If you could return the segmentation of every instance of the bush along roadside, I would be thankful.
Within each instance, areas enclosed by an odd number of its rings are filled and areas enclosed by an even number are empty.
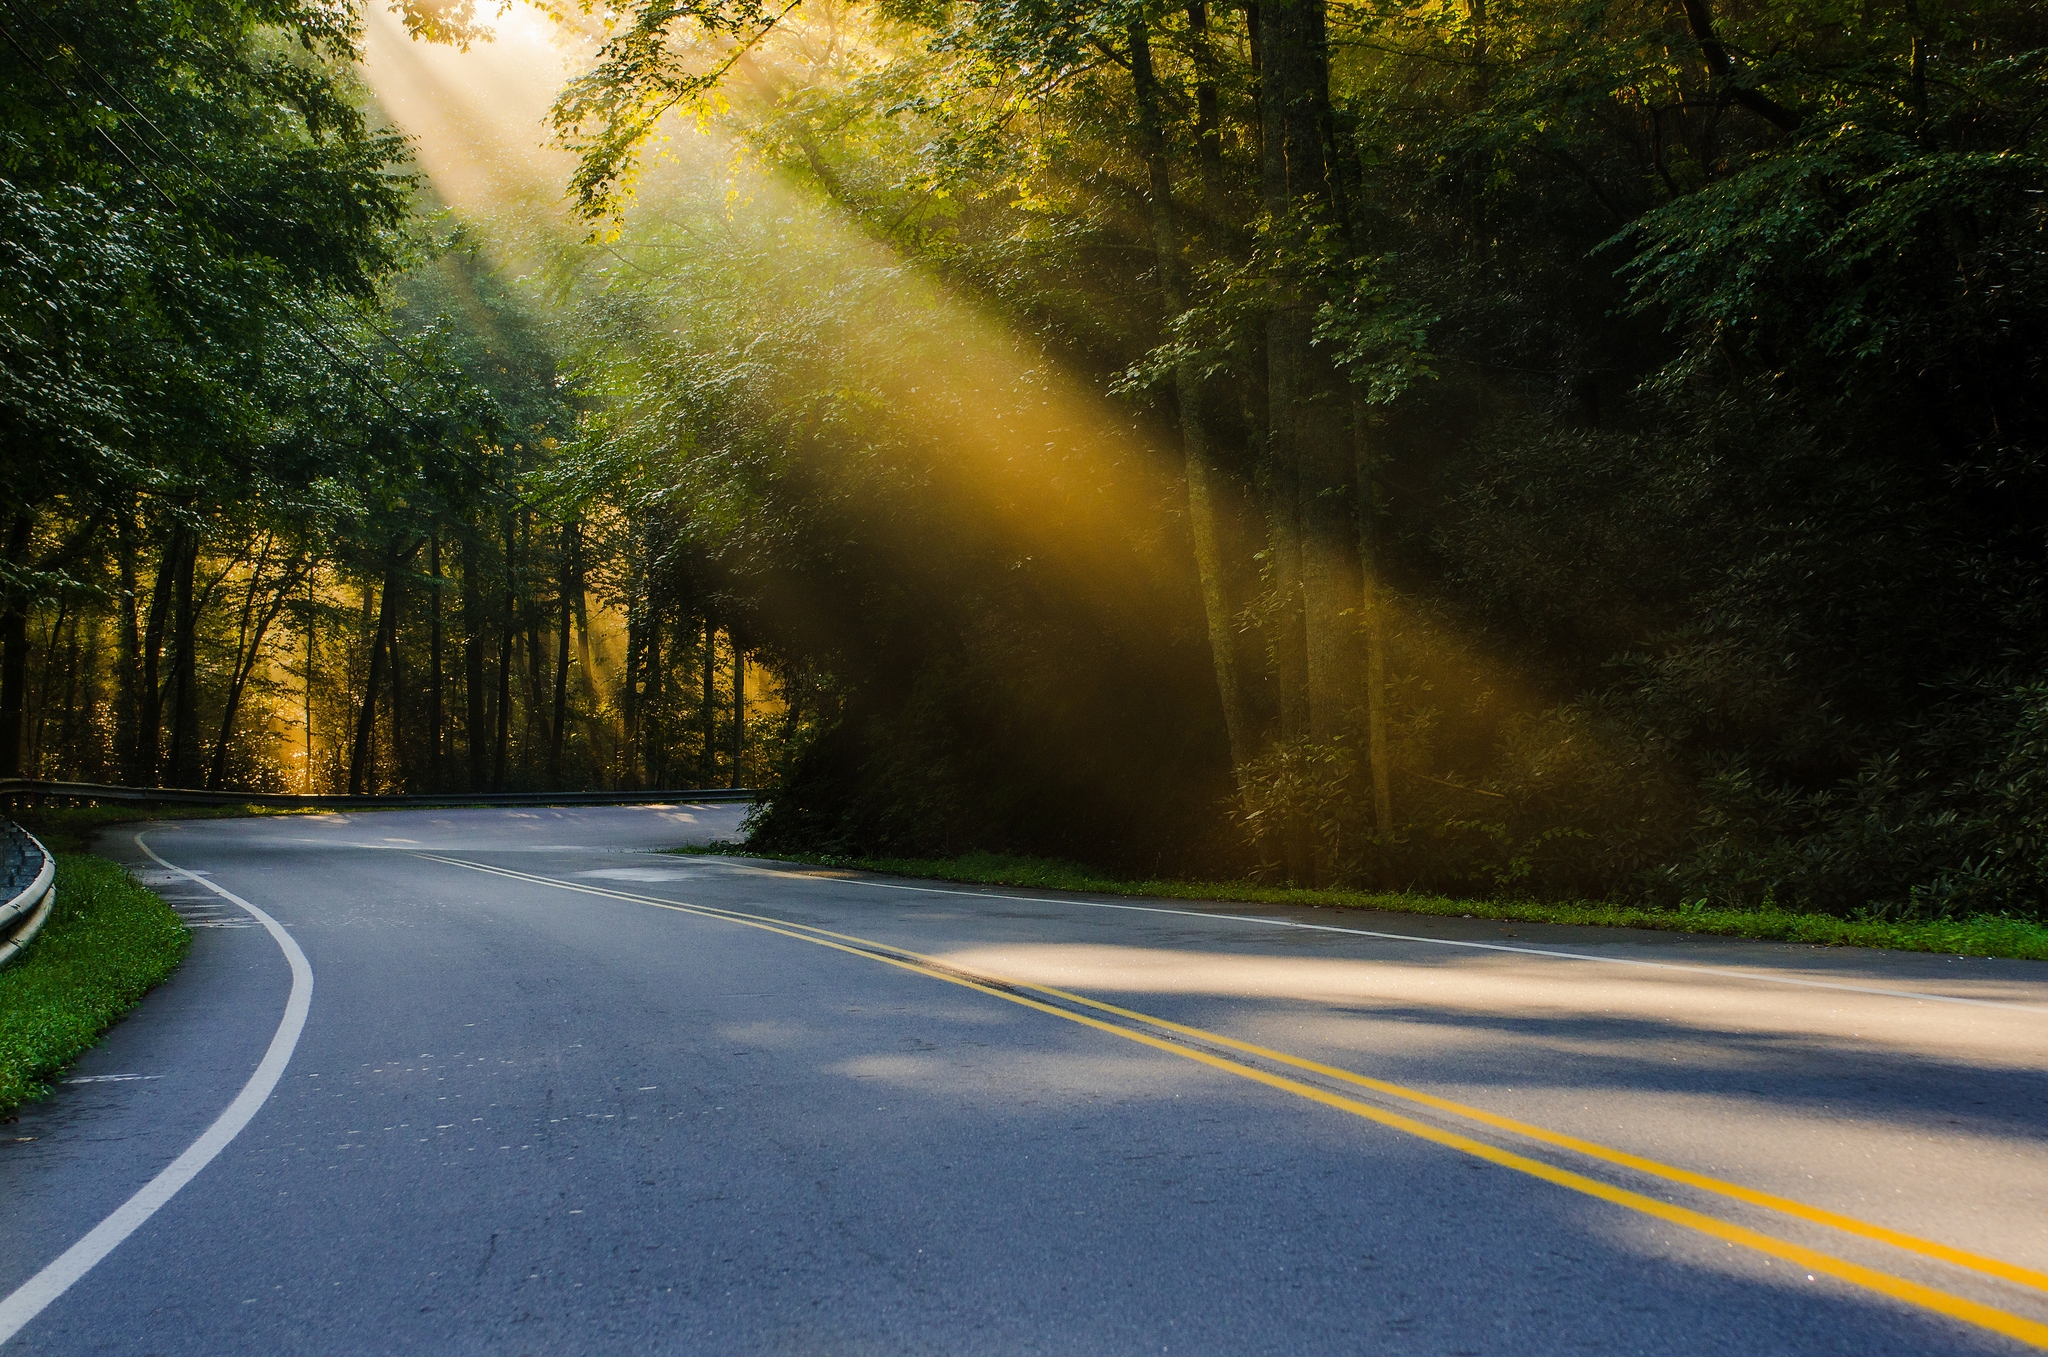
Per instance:
[[[50,1081],[97,1041],[107,1029],[176,968],[189,947],[190,933],[171,908],[114,862],[82,854],[57,851],[56,903],[47,926],[19,962],[0,973],[0,1117],[49,1092]]]
[[[1055,860],[980,853],[945,859],[878,858],[750,852],[741,844],[673,849],[680,854],[731,854],[934,880],[1131,897],[1330,908],[1586,926],[1635,928],[1802,943],[2048,961],[2048,924],[2004,915],[1912,920],[1856,919],[1772,909],[1743,910],[1700,907],[1665,909],[1598,901],[1555,902],[1452,898],[1432,895],[1275,887],[1246,882],[1133,881],[1104,876],[1088,868]]]

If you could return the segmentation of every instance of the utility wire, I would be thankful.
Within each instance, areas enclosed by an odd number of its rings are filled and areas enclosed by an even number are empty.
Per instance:
[[[110,96],[121,103],[198,176],[213,187],[229,205],[254,213],[253,209],[165,133],[114,81],[103,73],[59,30],[42,14],[30,12],[30,19],[41,26]],[[370,320],[370,327],[393,348],[400,358],[419,371],[396,337]],[[131,134],[160,164],[168,163],[162,151],[146,137],[131,130]],[[22,11],[16,0],[0,0],[19,15]],[[409,384],[400,394],[413,394]]]
[[[193,214],[137,163],[106,129],[82,114],[76,104],[77,92],[66,87],[47,71],[48,58],[35,57],[12,32],[0,24],[0,34],[83,121],[140,178],[174,211],[193,221]],[[294,312],[304,304],[288,292],[276,294],[285,304],[287,321],[334,362],[339,370],[424,439],[432,440],[412,414],[393,401],[382,385],[363,373]],[[114,83],[102,74],[39,14],[28,16],[44,27],[105,89],[124,104],[167,144],[171,140]],[[249,209],[224,186],[179,147],[178,155],[233,206]],[[136,134],[136,139],[159,164],[168,164],[168,160],[148,138]],[[392,336],[384,334],[401,359],[421,375],[426,375]],[[18,15],[23,12],[14,0],[0,0]],[[367,357],[357,350],[356,361],[367,362]],[[410,384],[399,394],[412,395]]]
[[[247,205],[165,134],[113,81],[102,73],[41,15],[31,13],[30,18],[41,25],[79,64],[165,143],[171,145],[181,159],[231,203],[248,211]],[[376,380],[366,376],[296,316],[289,314],[284,318],[326,354],[350,381],[378,401],[424,441],[434,441],[412,413],[395,403]],[[103,127],[80,114],[82,120],[173,210],[193,220],[191,212],[151,177]],[[61,84],[45,70],[47,59],[37,60],[3,24],[0,33],[76,113],[76,93]],[[396,337],[372,323],[372,327],[391,345],[395,354],[419,377],[438,381],[409,355]],[[129,130],[159,164],[169,164],[165,156],[150,140]],[[514,507],[522,509],[542,503],[548,496],[537,494],[520,498]],[[17,14],[23,13],[16,0],[0,0]],[[288,293],[281,296],[289,306],[305,305]],[[399,394],[406,397],[414,393],[411,382]],[[340,342],[354,347],[343,333]],[[367,362],[359,347],[355,356]]]

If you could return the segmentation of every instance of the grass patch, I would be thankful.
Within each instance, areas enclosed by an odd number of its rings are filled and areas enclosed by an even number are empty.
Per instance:
[[[121,866],[103,859],[69,852],[57,854],[57,902],[43,930],[18,962],[0,973],[0,1116],[49,1092],[49,1083],[181,962],[191,934],[170,907],[154,893],[136,883]]]
[[[2007,916],[1898,921],[1858,920],[1780,910],[1670,909],[1590,901],[1556,902],[1459,899],[1420,894],[1275,887],[1246,882],[1201,882],[1118,879],[1063,861],[976,853],[949,859],[865,858],[807,854],[751,854],[738,844],[678,848],[673,853],[767,856],[817,866],[847,868],[917,878],[1120,896],[1363,910],[1557,924],[1648,929],[1802,943],[2048,961],[2048,924]]]

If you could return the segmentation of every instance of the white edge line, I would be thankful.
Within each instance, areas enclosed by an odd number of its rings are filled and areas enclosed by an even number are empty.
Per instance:
[[[725,863],[727,870],[805,880],[827,880],[879,889],[1014,900],[1050,904],[1072,904],[1093,908],[1153,913],[1460,948],[1575,960],[1752,980],[1759,982],[1899,998],[1993,1008],[2048,1016],[2047,1007],[1919,991],[1899,990],[1767,974],[1728,967],[1653,961],[1505,944],[1428,937],[1221,912],[1123,904],[1066,897],[1025,896],[986,890],[970,890],[914,886],[847,876],[822,877],[818,874],[747,866]]]
[[[312,968],[294,939],[265,911],[220,886],[159,856],[136,834],[134,843],[159,865],[205,887],[248,912],[267,929],[291,965],[292,985],[283,1016],[262,1061],[232,1103],[184,1152],[82,1238],[0,1302],[0,1343],[5,1343],[117,1247],[211,1163],[255,1116],[276,1086],[294,1052],[308,1014],[313,983]]]

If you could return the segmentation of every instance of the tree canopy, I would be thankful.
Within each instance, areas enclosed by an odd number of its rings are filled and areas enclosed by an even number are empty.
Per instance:
[[[768,787],[754,840],[822,852],[1014,850],[1152,871],[1250,872],[1303,881],[1914,913],[2040,911],[2044,882],[2044,348],[2048,348],[2048,18],[2024,3],[1452,3],[1066,4],[1051,0],[637,0],[607,8],[542,5],[566,64],[546,134],[571,153],[558,213],[442,205],[359,72],[362,13],[286,2],[21,6],[2,0],[0,418],[6,422],[7,759],[21,770],[355,789],[739,783]],[[487,8],[400,5],[419,40],[489,47]]]

